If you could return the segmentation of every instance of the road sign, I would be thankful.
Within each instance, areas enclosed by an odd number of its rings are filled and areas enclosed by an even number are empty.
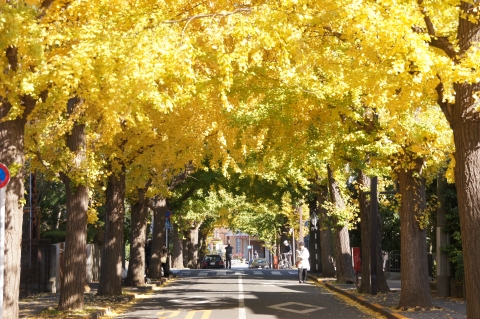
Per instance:
[[[169,219],[170,218],[172,214],[171,211],[167,210],[166,213],[166,218]]]
[[[165,229],[171,229],[173,228],[170,222],[170,219],[166,219],[165,225]]]
[[[8,183],[10,178],[10,174],[8,169],[5,165],[0,163],[0,188],[1,188],[5,187]]]

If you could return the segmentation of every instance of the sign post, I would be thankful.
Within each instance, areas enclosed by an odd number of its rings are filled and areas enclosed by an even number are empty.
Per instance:
[[[5,165],[0,163],[0,319],[3,318],[3,301],[4,279],[4,260],[5,238],[5,187],[8,183],[10,178],[10,174],[8,169]]]
[[[166,212],[165,232],[166,237],[165,241],[165,245],[168,252],[169,243],[168,242],[168,234],[169,230],[173,228],[170,222],[170,218],[172,213],[168,210]]]

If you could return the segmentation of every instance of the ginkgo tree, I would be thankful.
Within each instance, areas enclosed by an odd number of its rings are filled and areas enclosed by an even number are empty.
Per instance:
[[[20,167],[23,163],[23,130],[29,115],[32,153],[39,152],[52,171],[68,171],[77,184],[87,184],[108,175],[112,179],[121,171],[129,170],[118,163],[125,155],[116,148],[129,138],[133,153],[142,152],[135,164],[148,163],[138,185],[145,185],[152,172],[177,172],[187,162],[198,168],[206,153],[228,175],[229,166],[238,172],[257,171],[263,178],[281,180],[294,176],[303,184],[320,171],[325,180],[327,163],[338,168],[349,162],[372,173],[380,171],[399,176],[401,188],[423,183],[417,174],[429,178],[450,150],[449,137],[444,121],[427,121],[439,118],[438,103],[454,132],[456,172],[464,249],[475,253],[475,230],[479,224],[478,203],[478,131],[478,1],[446,1],[330,1],[284,0],[237,4],[226,1],[192,3],[187,1],[111,1],[88,3],[77,1],[16,1],[2,4],[0,47],[4,53],[0,92],[2,107],[2,142],[8,153],[2,154],[15,176],[7,191],[7,214],[15,213],[22,187]],[[65,137],[83,123],[87,132],[81,167],[89,166],[87,175],[73,170],[75,154],[66,148]],[[467,294],[472,301],[478,289],[476,266],[479,257],[472,253],[465,257]],[[151,141],[135,143],[135,136],[149,135],[156,146],[147,152],[140,151]],[[429,306],[428,295],[402,301],[402,306],[415,306],[422,299]],[[82,100],[77,111],[66,117],[67,103]],[[470,302],[468,314],[473,318],[480,316],[480,306]],[[415,199],[402,198],[406,205],[416,202],[422,207],[421,186]],[[402,220],[418,227],[422,222],[405,215]],[[20,231],[17,222],[11,230]],[[421,209],[414,212],[420,219]]]

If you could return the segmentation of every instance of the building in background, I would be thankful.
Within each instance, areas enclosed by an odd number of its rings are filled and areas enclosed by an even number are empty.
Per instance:
[[[256,250],[260,258],[265,258],[269,255],[267,250],[264,246],[264,243],[258,239],[258,237],[249,236],[248,234],[238,232],[234,232],[227,228],[215,228],[213,232],[213,237],[209,239],[208,247],[211,253],[218,253],[223,256],[225,253],[225,247],[229,242],[233,249],[234,257],[241,255],[242,259],[246,259],[248,260],[252,259],[253,254]],[[250,245],[251,249],[247,249]]]

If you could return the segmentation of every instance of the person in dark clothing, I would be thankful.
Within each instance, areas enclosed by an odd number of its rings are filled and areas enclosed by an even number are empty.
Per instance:
[[[170,275],[170,269],[168,261],[168,251],[164,245],[162,248],[161,266],[163,270],[163,276],[165,277],[169,277]]]
[[[226,269],[231,269],[231,263],[233,252],[233,247],[230,246],[230,244],[228,244],[225,249],[226,251]]]
[[[283,242],[285,247],[284,248],[284,257],[287,262],[287,268],[291,268],[292,264],[291,255],[292,257],[292,250],[291,246],[287,240],[286,240]]]
[[[150,239],[148,239],[145,246],[145,261],[146,273],[148,277],[148,271],[151,258],[151,252],[152,240]]]

